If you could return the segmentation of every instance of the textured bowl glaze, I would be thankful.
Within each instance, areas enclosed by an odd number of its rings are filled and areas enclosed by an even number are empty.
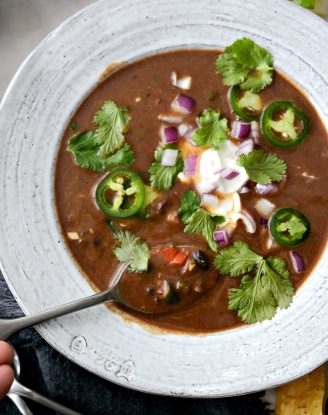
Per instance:
[[[238,38],[248,36],[272,51],[277,67],[295,80],[311,99],[327,124],[328,118],[327,50],[328,26],[320,18],[284,0],[137,0],[102,0],[83,10],[50,34],[22,65],[8,89],[2,103],[0,115],[0,179],[2,194],[0,201],[0,247],[2,270],[11,289],[25,313],[30,314],[90,294],[92,290],[73,262],[61,236],[54,209],[53,186],[54,161],[61,137],[69,119],[79,104],[95,85],[106,65],[118,61],[131,61],[163,50],[182,48],[222,48]],[[328,312],[327,293],[328,287],[327,256],[326,252],[315,271],[299,291],[289,309],[281,311],[272,321],[229,331],[199,336],[150,331],[142,325],[129,321],[101,306],[96,307],[43,324],[37,329],[51,345],[78,364],[100,376],[124,386],[144,391],[169,395],[210,397],[240,394],[274,386],[305,374],[326,360],[328,355]]]

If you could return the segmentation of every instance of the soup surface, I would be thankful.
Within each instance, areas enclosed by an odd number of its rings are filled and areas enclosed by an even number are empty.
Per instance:
[[[248,125],[248,137],[240,137],[242,125],[232,125],[238,119],[229,106],[228,89],[214,67],[219,51],[190,50],[159,54],[126,66],[111,75],[90,94],[75,113],[61,143],[57,160],[55,180],[55,194],[58,216],[66,242],[75,260],[88,279],[100,290],[106,289],[118,262],[113,250],[118,244],[111,229],[127,230],[148,244],[150,257],[147,272],[127,272],[122,278],[122,291],[128,302],[140,309],[170,311],[161,315],[144,315],[136,313],[136,317],[164,328],[201,332],[231,328],[244,322],[253,322],[255,318],[246,316],[239,304],[239,311],[229,304],[229,291],[241,285],[241,277],[233,277],[219,267],[212,264],[222,250],[232,247],[235,241],[245,241],[252,251],[264,258],[271,256],[285,261],[291,284],[286,290],[297,289],[313,269],[326,243],[327,209],[328,205],[327,132],[318,115],[306,97],[282,75],[276,72],[272,83],[257,94],[247,97],[256,101],[260,95],[260,112],[270,103],[281,100],[291,102],[306,113],[311,125],[308,134],[299,145],[287,148],[274,146],[266,140],[257,128],[260,119]],[[163,132],[164,128],[179,127],[178,149],[185,163],[185,170],[178,175],[170,189],[157,191],[157,197],[147,208],[147,218],[141,218],[137,215],[125,218],[117,218],[104,214],[95,201],[95,188],[112,168],[98,172],[79,166],[67,146],[75,131],[92,131],[96,128],[93,119],[95,114],[109,99],[121,107],[126,107],[131,118],[124,136],[134,153],[135,161],[127,168],[138,173],[145,185],[151,185],[148,169],[154,161],[154,151],[175,129]],[[273,188],[251,181],[242,166],[225,170],[224,161],[214,173],[221,176],[222,192],[212,188],[202,190],[202,186],[208,184],[201,177],[220,151],[221,160],[235,153],[242,143],[251,138],[252,148],[273,154],[288,167],[279,180],[272,180]],[[189,188],[201,202],[202,210],[211,214],[209,221],[215,219],[219,232],[214,239],[214,250],[202,235],[196,232],[187,232],[179,211],[181,200]],[[284,236],[304,239],[296,248],[280,245],[270,234],[272,223],[267,221],[275,210],[286,207],[301,212],[309,221],[311,229],[309,236],[305,238],[307,222],[297,221],[300,228],[294,232],[279,228]],[[217,128],[229,131],[225,143],[217,147],[195,145],[195,132],[204,126],[200,115],[207,108],[220,111],[220,119],[227,119],[227,128],[217,123]],[[253,301],[266,303],[265,307],[277,308],[277,304],[271,305],[273,295],[262,284],[263,291]],[[180,93],[195,100],[187,102],[187,109],[170,105]],[[191,154],[197,161],[199,169],[188,176],[186,169],[186,160]],[[301,119],[294,119],[293,126],[298,136],[304,125]],[[258,262],[247,271],[256,276],[264,262]],[[278,123],[286,113],[279,107],[272,120]],[[276,126],[275,136],[283,142],[287,135]],[[184,90],[176,86],[173,71],[178,79],[186,82]],[[176,146],[168,155],[170,164],[174,163]],[[257,110],[255,104],[249,107],[251,116]],[[260,320],[272,317],[270,309]],[[239,181],[236,189],[229,188],[235,180]],[[219,197],[219,205],[211,196]],[[242,92],[237,98],[245,97]]]

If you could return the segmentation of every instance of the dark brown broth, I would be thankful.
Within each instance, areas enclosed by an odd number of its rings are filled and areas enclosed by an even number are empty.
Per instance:
[[[147,170],[153,160],[153,153],[159,142],[159,126],[158,113],[170,113],[170,104],[179,91],[171,86],[170,75],[173,70],[181,74],[192,75],[192,88],[188,93],[198,101],[192,114],[186,117],[186,121],[193,122],[196,116],[206,107],[219,108],[230,121],[234,118],[230,111],[227,99],[227,89],[213,67],[218,51],[178,51],[151,57],[127,66],[112,75],[98,86],[82,104],[72,119],[78,126],[79,131],[93,128],[92,117],[105,100],[113,99],[119,104],[127,107],[131,116],[131,120],[126,138],[136,155],[136,161],[132,167],[148,180]],[[273,152],[285,160],[288,166],[288,176],[286,182],[280,185],[278,193],[269,197],[278,207],[287,206],[301,210],[310,220],[312,227],[311,235],[297,250],[305,260],[306,272],[299,274],[292,273],[291,277],[296,289],[313,270],[326,242],[327,217],[325,210],[328,206],[327,133],[317,113],[304,95],[280,74],[276,74],[274,82],[260,94],[265,103],[280,99],[293,101],[307,112],[311,120],[311,132],[302,144],[294,149],[280,150],[270,146],[261,139],[261,148]],[[66,242],[76,261],[89,280],[100,290],[105,289],[117,263],[112,253],[113,239],[103,214],[95,206],[92,190],[95,184],[104,174],[99,174],[83,169],[75,165],[72,155],[66,151],[67,142],[72,133],[68,128],[63,138],[58,155],[55,180],[55,193],[58,216]],[[211,270],[200,276],[205,294],[190,307],[165,316],[141,317],[146,321],[165,328],[200,332],[230,328],[241,323],[233,312],[228,311],[227,293],[229,288],[238,286],[239,279],[219,276],[216,270]],[[165,243],[182,244],[199,244],[208,252],[207,245],[199,235],[183,233],[183,223],[169,223],[163,219],[169,213],[177,210],[180,198],[186,187],[177,181],[173,189],[166,192],[167,206],[164,214],[147,221],[131,220],[125,221],[125,225],[152,246]],[[128,299],[136,305],[147,307],[154,305],[154,296],[146,292],[147,288],[156,282],[156,266],[151,265],[149,274],[127,274],[123,280],[123,288]],[[233,240],[242,239],[249,243],[252,249],[263,255],[268,254],[265,244],[267,233],[260,225],[254,236],[245,232],[243,225],[239,225],[233,236]],[[243,207],[254,213],[259,225],[259,217],[254,210],[255,193],[241,195]],[[269,253],[279,255],[287,260],[291,269],[287,250],[276,248]],[[75,230],[80,236],[81,242],[68,240],[66,233]],[[303,175],[316,176],[314,180]],[[136,97],[141,97],[141,101],[137,104]]]

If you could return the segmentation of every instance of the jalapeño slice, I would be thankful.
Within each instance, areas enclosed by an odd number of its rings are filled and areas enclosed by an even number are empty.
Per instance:
[[[138,174],[132,170],[125,168],[118,168],[109,173],[98,185],[96,191],[96,202],[99,208],[108,216],[120,218],[126,218],[134,215],[140,210],[143,204],[145,195],[144,183]]]
[[[250,122],[258,119],[262,108],[262,102],[260,96],[250,91],[246,91],[239,89],[241,88],[237,85],[231,88],[229,92],[229,101],[233,112],[240,117],[243,121]]]
[[[276,242],[281,246],[286,247],[294,247],[300,244],[306,240],[310,233],[311,228],[310,223],[306,217],[300,212],[294,209],[290,208],[282,208],[275,212],[271,217],[269,226],[271,235]]]
[[[293,102],[287,101],[275,101],[267,106],[261,117],[261,128],[264,138],[271,144],[276,147],[283,148],[290,148],[296,146],[302,142],[307,135],[310,129],[310,122],[305,112],[298,108]]]

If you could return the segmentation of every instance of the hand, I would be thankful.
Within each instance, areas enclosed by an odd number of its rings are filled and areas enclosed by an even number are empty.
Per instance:
[[[14,372],[11,366],[12,361],[13,357],[13,353],[12,349],[9,344],[3,341],[0,341],[0,399],[4,397],[7,394],[14,379]]]

